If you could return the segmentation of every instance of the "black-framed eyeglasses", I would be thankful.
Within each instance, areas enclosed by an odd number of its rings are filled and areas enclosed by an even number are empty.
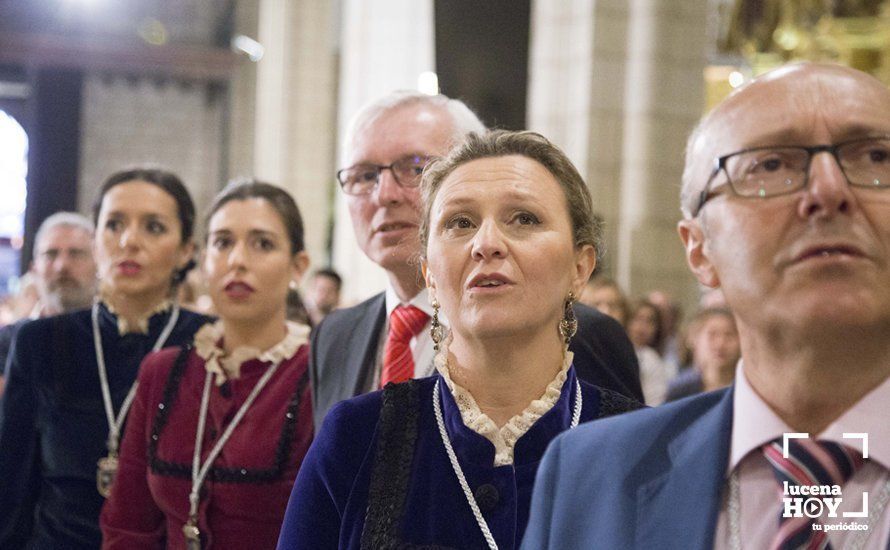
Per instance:
[[[420,183],[423,170],[431,161],[432,157],[416,155],[409,155],[398,160],[389,165],[359,164],[339,170],[337,174],[337,179],[345,193],[351,195],[365,195],[371,193],[379,182],[380,176],[383,170],[389,169],[400,186],[407,188],[416,188]]]
[[[699,198],[693,217],[697,216],[707,201],[719,195],[722,185],[715,190],[710,187],[719,173],[723,172],[729,187],[735,195],[745,198],[766,198],[788,194],[805,188],[808,184],[810,164],[814,155],[825,152],[829,153],[835,158],[849,185],[866,188],[890,188],[890,135],[854,139],[831,145],[803,146],[772,146],[751,148],[729,154],[715,159],[715,165]]]

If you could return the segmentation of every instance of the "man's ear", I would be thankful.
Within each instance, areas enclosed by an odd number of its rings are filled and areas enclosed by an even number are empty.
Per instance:
[[[706,244],[707,240],[699,219],[683,219],[678,224],[678,232],[685,249],[687,263],[695,276],[700,283],[711,288],[718,288],[720,284],[719,277],[709,257]]]

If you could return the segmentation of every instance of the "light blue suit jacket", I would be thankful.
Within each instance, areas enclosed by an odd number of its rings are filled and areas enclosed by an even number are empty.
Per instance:
[[[732,422],[732,390],[728,389],[686,399],[658,407],[589,423],[561,435],[553,441],[544,457],[535,483],[530,520],[522,546],[524,550],[557,549],[711,549],[713,545],[729,453]]]

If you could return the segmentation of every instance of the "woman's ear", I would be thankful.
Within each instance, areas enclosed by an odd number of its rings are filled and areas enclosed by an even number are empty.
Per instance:
[[[292,259],[292,271],[293,269],[292,279],[296,285],[299,285],[303,276],[309,268],[311,262],[307,252],[301,251],[294,255]]]
[[[176,266],[171,276],[172,285],[176,287],[185,281],[189,271],[197,265],[194,255],[195,251],[195,247],[194,242],[190,241],[181,245],[178,252],[178,257],[176,262]]]
[[[587,244],[578,248],[575,254],[574,271],[571,284],[574,293],[576,297],[580,296],[596,266],[596,250],[593,245]]]
[[[429,300],[431,304],[437,301],[435,278],[429,269],[428,262],[425,260],[421,260],[421,271],[425,281],[427,288]]]
[[[177,270],[182,270],[194,259],[195,249],[195,245],[193,241],[189,241],[182,244],[179,250],[177,265]]]
[[[427,287],[431,291],[435,290],[436,286],[435,280],[433,275],[429,269],[428,262],[425,260],[421,260],[421,271]]]

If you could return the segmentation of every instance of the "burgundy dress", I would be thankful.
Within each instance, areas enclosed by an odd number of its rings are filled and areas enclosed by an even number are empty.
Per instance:
[[[141,367],[138,391],[128,419],[117,480],[101,516],[104,548],[186,548],[182,528],[188,518],[192,463],[201,399],[206,377],[205,362],[192,348],[171,348],[148,356]],[[297,472],[312,440],[313,428],[307,370],[308,346],[303,344],[291,358],[284,360],[238,424],[207,475],[201,491],[198,526],[201,532],[202,548],[274,548]],[[240,376],[221,385],[212,382],[201,458],[202,462],[270,364],[254,358],[241,364]]]

